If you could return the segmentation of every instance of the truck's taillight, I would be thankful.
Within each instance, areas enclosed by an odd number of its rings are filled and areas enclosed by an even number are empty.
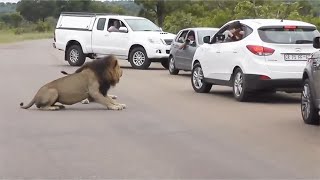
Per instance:
[[[275,50],[270,48],[256,45],[247,45],[246,47],[254,54],[261,56],[268,56],[273,54]]]

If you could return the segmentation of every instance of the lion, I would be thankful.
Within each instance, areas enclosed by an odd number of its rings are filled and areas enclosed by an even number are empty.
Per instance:
[[[43,110],[58,110],[66,108],[64,105],[72,105],[86,99],[91,99],[96,102],[104,106],[108,109],[113,110],[122,110],[126,108],[126,105],[118,103],[113,99],[109,96],[105,96],[110,88],[112,86],[116,86],[119,82],[122,75],[122,71],[119,65],[118,61],[115,56],[112,55],[97,59],[91,62],[87,63],[81,67],[74,73],[57,79],[46,84],[40,88],[34,97],[28,105],[24,106],[23,103],[20,103],[20,107],[24,109],[28,109],[35,104],[38,109]],[[63,105],[56,105],[56,103],[60,103]],[[105,92],[104,94],[100,92]]]
[[[108,96],[113,99],[117,99],[117,96],[115,95],[107,95],[108,88],[107,87],[105,84],[101,84],[103,85],[100,85],[99,89],[100,93],[104,95],[104,96]],[[90,97],[86,99],[81,101],[82,104],[89,104],[90,102],[94,102],[94,100]],[[84,67],[81,67],[74,72],[74,73],[78,73],[82,71],[87,68],[89,67],[85,66],[82,66]],[[62,74],[66,75],[70,75],[70,73],[68,73],[65,71],[61,71]]]

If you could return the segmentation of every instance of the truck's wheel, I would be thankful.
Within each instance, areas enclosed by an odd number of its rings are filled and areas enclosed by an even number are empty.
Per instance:
[[[72,66],[80,66],[84,64],[86,57],[83,52],[81,47],[78,45],[73,45],[69,47],[67,51],[67,59],[68,63]]]
[[[132,67],[136,69],[146,69],[150,67],[151,62],[147,56],[147,55],[144,48],[142,47],[136,47],[130,52],[129,57],[129,61]]]
[[[162,66],[166,69],[169,69],[169,60],[167,59],[163,59],[161,62]]]

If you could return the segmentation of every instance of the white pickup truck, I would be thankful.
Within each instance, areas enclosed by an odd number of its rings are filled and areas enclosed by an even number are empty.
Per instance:
[[[64,51],[65,55],[64,59],[72,66],[81,66],[85,61],[86,57],[93,59],[97,56],[102,55],[102,56],[112,54],[122,59],[128,60],[133,68],[138,69],[146,69],[150,67],[151,62],[161,62],[162,66],[168,69],[168,60],[171,42],[175,38],[175,34],[165,32],[151,21],[145,18],[132,16],[113,15],[90,13],[61,13],[55,29],[53,47],[60,50]],[[110,31],[110,27],[115,31]],[[116,26],[117,22],[120,26]]]

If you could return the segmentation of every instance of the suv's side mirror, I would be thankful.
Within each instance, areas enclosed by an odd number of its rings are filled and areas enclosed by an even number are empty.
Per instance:
[[[129,30],[125,27],[120,27],[119,30],[121,32],[127,33],[128,31]]]
[[[210,36],[207,36],[203,37],[203,42],[206,43],[210,43]]]
[[[319,49],[320,47],[320,37],[315,37],[313,40],[313,47],[317,49]]]

